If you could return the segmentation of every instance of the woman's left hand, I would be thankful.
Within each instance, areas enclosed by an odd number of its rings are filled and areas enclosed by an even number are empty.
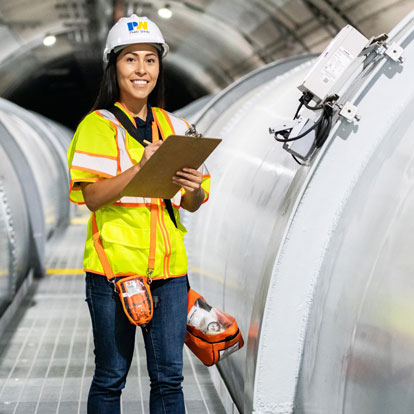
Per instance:
[[[204,200],[204,191],[201,186],[203,177],[201,172],[197,170],[190,168],[184,168],[180,171],[177,171],[175,176],[172,178],[172,182],[177,185],[185,189],[185,194],[183,197],[181,204],[183,208],[189,211],[196,211],[200,206]]]
[[[197,191],[201,189],[202,177],[202,173],[197,170],[190,168],[184,168],[180,171],[177,171],[175,176],[172,178],[172,182],[177,185],[183,188],[188,192],[193,192]]]

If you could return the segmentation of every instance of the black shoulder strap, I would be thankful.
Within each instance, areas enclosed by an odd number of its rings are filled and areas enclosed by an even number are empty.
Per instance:
[[[165,204],[170,217],[170,218],[175,226],[177,228],[178,228],[175,217],[173,211],[173,209],[172,204],[170,199],[164,199]]]
[[[145,147],[146,145],[143,140],[140,136],[137,129],[133,124],[126,114],[119,108],[114,105],[107,109],[116,117],[123,127],[127,130],[129,134],[137,140]],[[170,199],[164,199],[165,204],[171,220],[177,229],[178,228],[174,214],[172,204]]]
[[[133,124],[126,114],[119,108],[117,106],[113,105],[112,107],[108,108],[108,112],[109,111],[116,117],[123,127],[127,130],[129,134],[137,140],[141,145],[145,146],[144,140],[143,139],[139,134],[137,129]]]

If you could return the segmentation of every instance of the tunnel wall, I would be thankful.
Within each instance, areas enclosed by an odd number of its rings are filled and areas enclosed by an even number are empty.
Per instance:
[[[386,58],[378,59],[369,71],[360,65],[361,81],[342,90],[357,107],[362,120],[358,124],[338,119],[325,145],[308,166],[299,166],[269,134],[268,128],[294,116],[300,94],[296,87],[302,81],[312,64],[311,56],[277,62],[242,79],[212,99],[202,113],[192,120],[206,136],[221,136],[224,141],[206,163],[213,177],[210,201],[195,215],[186,214],[183,220],[189,231],[187,240],[190,282],[211,303],[236,317],[246,341],[246,347],[218,364],[219,370],[239,410],[246,413],[339,413],[376,412],[411,413],[414,364],[411,350],[414,344],[412,301],[414,290],[411,274],[413,268],[412,239],[414,173],[412,149],[414,97],[414,22],[411,14],[391,34],[390,39],[404,46],[406,59],[403,65]],[[0,310],[5,308],[31,268],[42,274],[45,242],[57,228],[67,223],[70,215],[67,199],[68,181],[64,154],[72,134],[57,125],[0,99],[0,289]]]

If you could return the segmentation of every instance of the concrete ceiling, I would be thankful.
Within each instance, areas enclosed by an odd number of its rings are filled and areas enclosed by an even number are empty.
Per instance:
[[[89,96],[94,96],[102,67],[101,56],[107,31],[118,17],[134,13],[147,16],[158,24],[171,48],[171,52],[166,60],[166,68],[175,86],[171,92],[184,91],[185,100],[190,101],[205,93],[215,93],[237,78],[267,62],[300,53],[321,51],[344,25],[351,24],[368,37],[388,31],[414,7],[414,0],[190,0],[186,1],[172,0],[0,0],[0,95],[11,98],[27,94],[31,83],[42,78],[44,83],[66,85],[66,89],[80,88]],[[174,14],[167,21],[158,16],[158,9],[167,5]],[[54,34],[58,39],[53,47],[45,47],[42,42],[46,34]],[[170,107],[176,107],[186,102],[170,100]]]

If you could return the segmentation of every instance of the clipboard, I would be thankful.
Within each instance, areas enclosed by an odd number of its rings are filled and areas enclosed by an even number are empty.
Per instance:
[[[172,183],[172,178],[176,172],[184,168],[189,168],[198,169],[218,145],[223,140],[218,138],[197,138],[189,136],[179,135],[170,135],[134,177],[122,192],[122,196],[145,197],[161,198],[170,199],[180,190],[180,187]]]

